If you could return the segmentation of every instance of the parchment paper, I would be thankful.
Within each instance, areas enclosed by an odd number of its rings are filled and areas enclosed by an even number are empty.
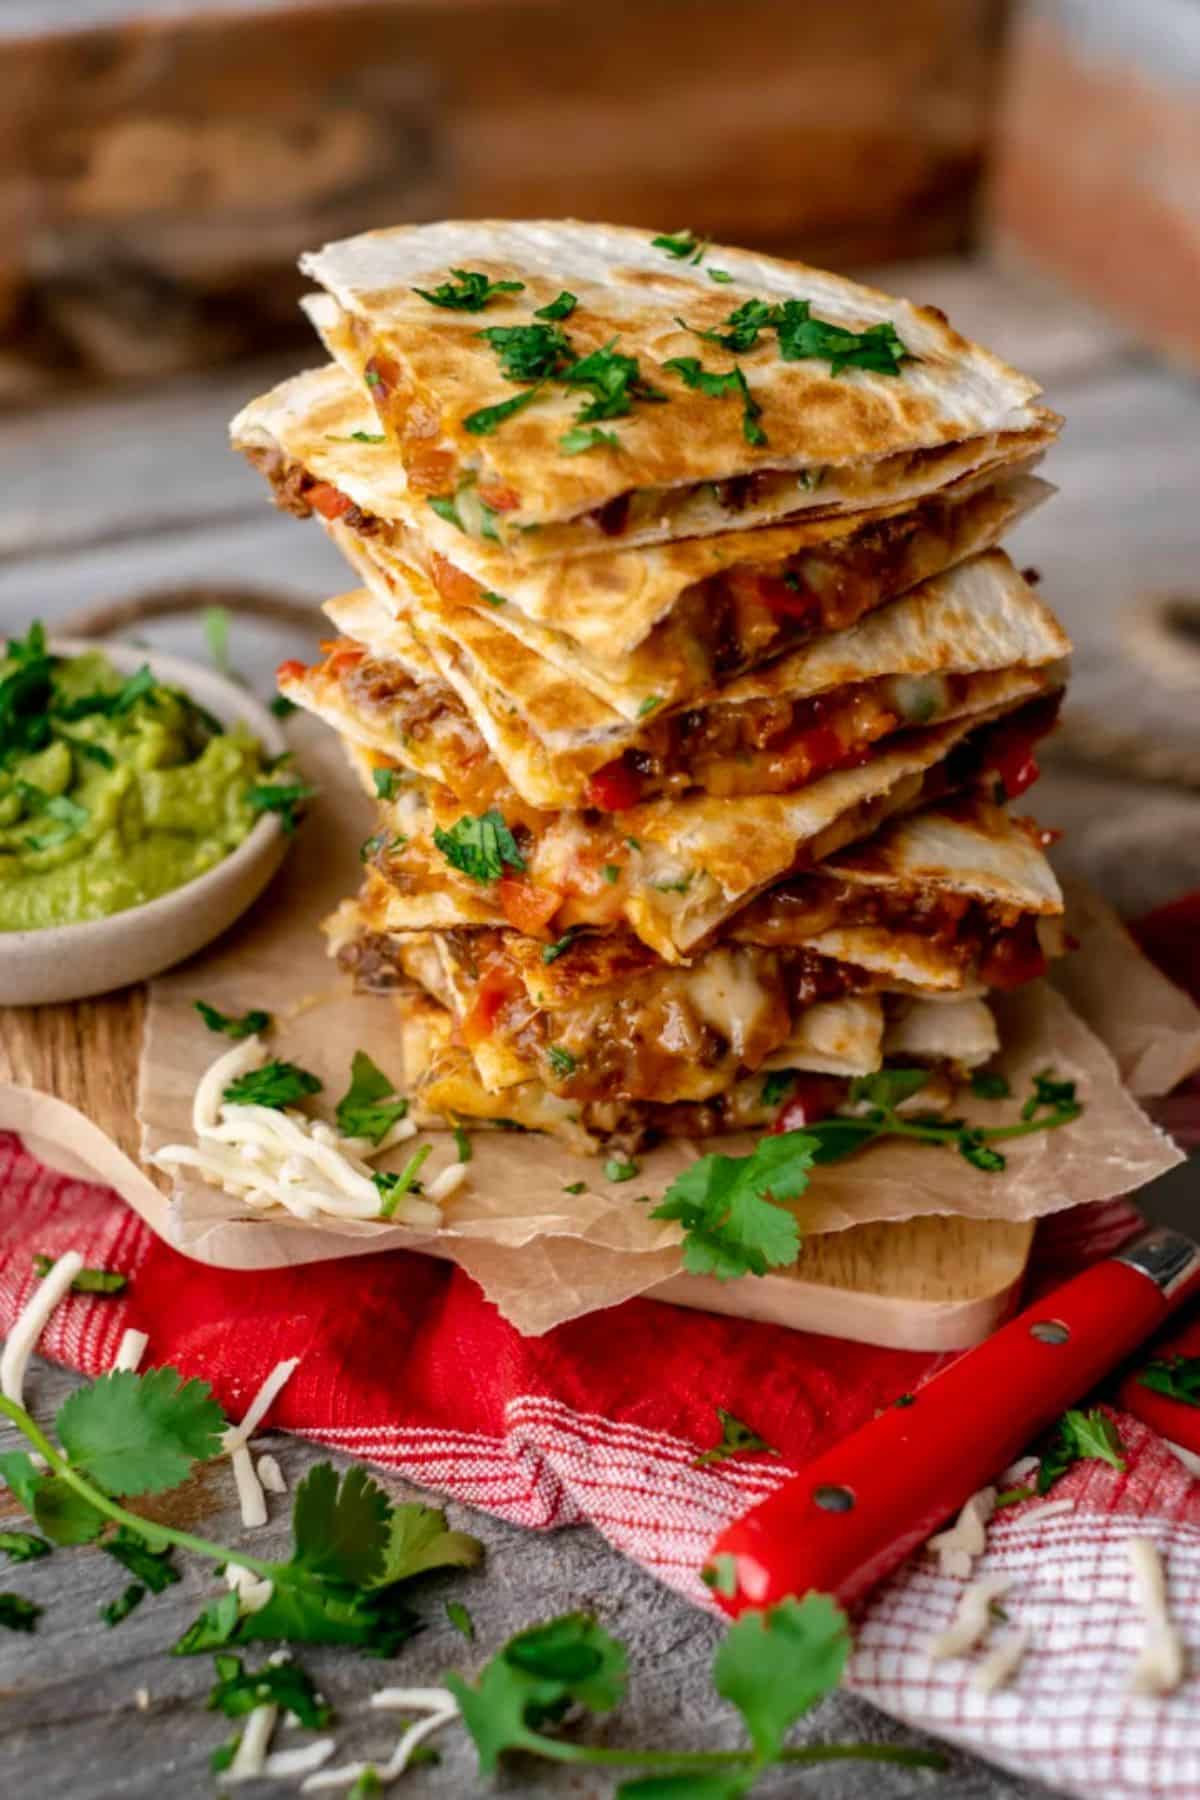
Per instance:
[[[225,1267],[265,1267],[400,1247],[432,1250],[462,1263],[519,1330],[536,1331],[651,1288],[680,1268],[677,1227],[649,1219],[650,1205],[696,1154],[693,1146],[665,1145],[639,1158],[640,1175],[620,1185],[604,1179],[602,1158],[580,1158],[541,1136],[474,1129],[470,1182],[447,1201],[445,1224],[434,1241],[395,1226],[343,1220],[304,1224],[288,1215],[254,1213],[185,1172],[165,1203],[157,1187],[72,1109],[25,1094],[22,1130],[33,1142],[50,1143],[113,1185],[182,1251]],[[1200,1012],[1151,967],[1101,910],[1082,921],[1088,942],[1072,959],[1071,994],[1109,1036],[1111,1051],[1054,989],[1042,981],[996,1002],[1013,1102],[972,1102],[963,1109],[981,1124],[1010,1122],[1034,1072],[1047,1067],[1076,1082],[1086,1110],[1080,1122],[1007,1145],[1008,1169],[1000,1175],[978,1172],[953,1153],[891,1142],[814,1173],[809,1190],[793,1207],[805,1233],[930,1213],[1022,1220],[1133,1190],[1181,1160],[1181,1154],[1144,1114],[1122,1084],[1118,1061],[1144,1095],[1200,1066]],[[318,923],[357,882],[359,847],[374,819],[329,730],[296,719],[289,732],[305,772],[321,791],[280,875],[244,920],[205,954],[152,984],[139,1082],[144,1152],[191,1136],[190,1103],[199,1075],[227,1045],[204,1028],[192,1004],[197,997],[233,1014],[259,1006],[275,1015],[272,1049],[319,1074],[326,1086],[316,1108],[328,1115],[347,1085],[352,1052],[361,1047],[401,1086],[403,1075],[393,1009],[381,999],[354,996],[327,957]],[[456,1158],[452,1139],[437,1131],[426,1177]],[[753,1138],[727,1138],[700,1147],[735,1154],[752,1147]],[[409,1143],[383,1161],[397,1167],[412,1147]],[[588,1184],[580,1196],[564,1189],[581,1178]]]

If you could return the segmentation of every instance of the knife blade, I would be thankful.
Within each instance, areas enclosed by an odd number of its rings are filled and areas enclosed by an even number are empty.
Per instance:
[[[886,1576],[1073,1404],[1150,1337],[1178,1307],[1200,1292],[1200,1243],[1168,1225],[1158,1224],[1031,1305],[979,1345],[830,1449],[724,1531],[713,1545],[702,1573],[722,1606],[732,1615],[813,1590],[828,1592],[850,1606]],[[1143,1217],[1156,1217],[1156,1189],[1167,1212],[1178,1212],[1177,1185],[1167,1176],[1138,1195]]]

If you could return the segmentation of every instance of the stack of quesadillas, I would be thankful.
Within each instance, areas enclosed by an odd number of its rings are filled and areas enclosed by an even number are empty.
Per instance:
[[[581,224],[494,222],[402,227],[328,246],[302,264],[323,290],[305,304],[332,360],[250,404],[232,434],[293,513],[318,516],[363,583],[325,607],[335,633],[317,665],[284,664],[282,692],[333,725],[378,808],[378,828],[364,846],[360,888],[327,923],[332,950],[361,986],[393,1003],[410,1073],[427,1111],[551,1130],[585,1149],[761,1125],[840,1100],[827,1078],[863,1076],[896,1057],[959,1076],[998,1049],[986,992],[1034,977],[1061,945],[1061,898],[1037,827],[1003,809],[1036,777],[1033,744],[1054,722],[1070,643],[997,542],[1049,489],[1029,472],[1058,426],[1029,381],[956,333],[942,315],[796,264],[676,238]]]

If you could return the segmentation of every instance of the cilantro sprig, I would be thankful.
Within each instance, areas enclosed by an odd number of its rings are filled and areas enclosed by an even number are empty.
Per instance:
[[[768,1268],[785,1266],[795,1261],[802,1241],[795,1216],[778,1203],[797,1198],[805,1191],[817,1148],[808,1133],[795,1131],[764,1137],[752,1154],[736,1157],[712,1153],[698,1159],[671,1183],[661,1204],[651,1212],[650,1218],[680,1221],[684,1228],[684,1268],[692,1274],[711,1274],[724,1281],[747,1274],[764,1275]]]
[[[1072,1465],[1080,1460],[1099,1459],[1122,1472],[1126,1467],[1124,1446],[1114,1423],[1107,1413],[1097,1407],[1089,1410],[1068,1409],[1053,1429],[1042,1450],[1036,1484],[1036,1493],[1043,1496]]]
[[[399,1591],[413,1576],[435,1568],[473,1566],[482,1554],[478,1540],[448,1529],[442,1512],[419,1504],[394,1504],[364,1468],[353,1466],[340,1476],[327,1462],[314,1466],[295,1490],[291,1553],[286,1559],[269,1560],[132,1512],[123,1502],[179,1487],[197,1465],[220,1455],[225,1421],[208,1385],[165,1366],[142,1374],[114,1372],[74,1391],[56,1413],[54,1441],[20,1404],[0,1394],[0,1413],[15,1425],[45,1465],[44,1473],[26,1451],[0,1455],[0,1476],[53,1544],[97,1543],[136,1577],[136,1583],[157,1592],[179,1578],[165,1552],[182,1550],[219,1565],[234,1564],[273,1584],[269,1600],[258,1611],[246,1612],[234,1591],[212,1601],[172,1649],[180,1656],[262,1641],[344,1643],[374,1655],[390,1655],[418,1624]],[[224,1672],[231,1706],[243,1679],[231,1665]],[[121,1616],[134,1605],[123,1595],[114,1605]]]
[[[366,1053],[358,1049],[352,1058],[350,1086],[336,1106],[336,1120],[339,1131],[346,1137],[363,1137],[378,1145],[395,1124],[407,1115],[408,1099],[397,1095],[395,1086]]]
[[[624,1696],[628,1673],[625,1647],[586,1612],[571,1612],[517,1633],[482,1667],[473,1683],[454,1673],[445,1677],[476,1747],[481,1775],[493,1774],[504,1757],[516,1753],[577,1766],[642,1768],[647,1774],[618,1788],[622,1800],[736,1800],[772,1765],[858,1758],[927,1767],[945,1766],[939,1754],[884,1745],[817,1744],[788,1748],[784,1739],[801,1717],[839,1684],[851,1644],[844,1613],[828,1596],[811,1593],[802,1600],[788,1600],[764,1612],[747,1612],[730,1628],[717,1651],[711,1672],[717,1693],[740,1713],[749,1742],[741,1748],[710,1751],[615,1747],[576,1743],[557,1735],[556,1729],[573,1709],[600,1716],[613,1710]]]
[[[1167,1397],[1194,1407],[1200,1406],[1200,1357],[1172,1356],[1152,1360],[1138,1373],[1138,1383]]]
[[[310,1072],[290,1062],[274,1059],[256,1069],[252,1069],[237,1077],[223,1090],[222,1100],[230,1104],[257,1105],[280,1110],[296,1105],[304,1098],[322,1090],[321,1080]]]
[[[828,360],[832,377],[849,368],[897,376],[904,362],[913,358],[890,320],[882,321],[859,332],[813,316],[811,301],[794,299],[772,304],[754,297],[733,310],[724,321],[725,330],[694,328],[681,319],[677,321],[683,328],[738,355],[755,348],[763,331],[775,331],[780,358],[785,361],[813,359]]]

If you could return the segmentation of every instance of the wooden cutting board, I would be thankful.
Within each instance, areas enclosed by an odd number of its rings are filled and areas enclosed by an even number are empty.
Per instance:
[[[655,1296],[683,1305],[896,1347],[929,1350],[961,1349],[984,1338],[1016,1305],[1033,1234],[1033,1224],[929,1216],[898,1223],[870,1224],[807,1239],[794,1269],[725,1284],[681,1274],[654,1290]],[[144,989],[69,1005],[4,1009],[0,1014],[0,1081],[48,1093],[76,1107],[136,1163],[140,1136],[136,1115],[137,1069],[145,1007]],[[165,1193],[166,1177],[146,1171]]]

